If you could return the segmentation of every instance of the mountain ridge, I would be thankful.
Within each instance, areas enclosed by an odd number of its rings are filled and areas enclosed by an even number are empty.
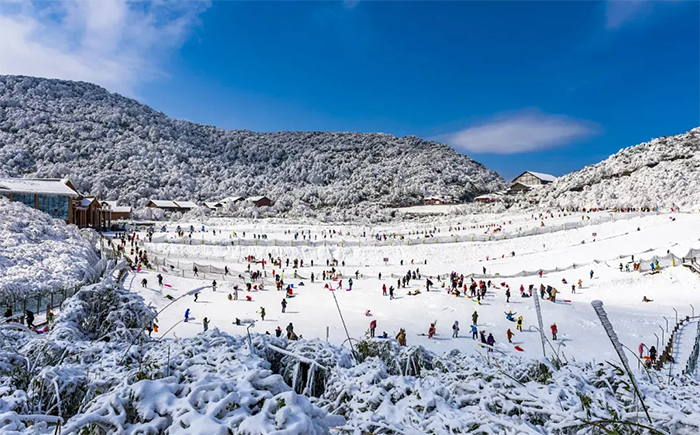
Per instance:
[[[226,196],[264,194],[276,201],[275,213],[290,213],[301,216],[320,208],[331,214],[341,209],[362,215],[361,209],[416,204],[429,195],[449,195],[463,200],[506,187],[507,183],[498,174],[446,145],[412,136],[399,137],[383,133],[325,132],[282,132],[260,133],[247,130],[229,130],[172,118],[137,101],[108,91],[91,83],[20,76],[0,76],[0,171],[9,176],[70,177],[78,189],[109,199],[118,199],[133,206],[143,206],[149,197],[185,198],[199,201],[220,199]]]
[[[665,136],[622,149],[600,162],[563,176],[550,184],[534,190],[525,197],[530,201],[535,201],[547,207],[572,208],[592,208],[596,207],[611,208],[669,208],[692,209],[700,207],[700,127],[696,127],[685,133],[672,136]]]

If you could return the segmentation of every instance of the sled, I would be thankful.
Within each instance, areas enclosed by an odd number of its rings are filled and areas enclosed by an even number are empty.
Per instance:
[[[366,316],[368,317],[372,315],[370,311],[371,310],[367,310],[365,313],[365,317]]]
[[[164,297],[170,300],[175,300],[175,298],[174,297],[170,295],[167,295]]]
[[[517,351],[523,352],[525,350],[520,347],[521,346],[516,345],[515,344],[514,349]]]
[[[172,285],[168,284],[163,284],[165,287],[172,288]]]
[[[562,301],[566,303],[571,303],[572,301],[573,300],[569,300],[563,299]]]

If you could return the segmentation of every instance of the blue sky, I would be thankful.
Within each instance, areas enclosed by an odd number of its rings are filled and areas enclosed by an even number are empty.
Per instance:
[[[31,7],[0,9],[0,32],[7,42],[0,50],[0,72],[88,80],[133,97],[171,116],[231,129],[362,131],[421,136],[446,142],[508,178],[528,169],[560,175],[596,162],[624,147],[656,137],[681,133],[700,125],[700,5],[696,1],[465,2],[242,2],[126,3],[120,0],[110,0],[84,5],[79,2],[33,3]]]

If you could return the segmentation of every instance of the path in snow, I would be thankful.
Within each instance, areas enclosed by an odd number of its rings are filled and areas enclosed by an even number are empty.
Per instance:
[[[675,363],[671,369],[675,372],[679,372],[685,369],[687,363],[691,355],[695,341],[698,324],[698,320],[696,319],[686,323],[681,327],[676,335],[674,342],[675,357]]]

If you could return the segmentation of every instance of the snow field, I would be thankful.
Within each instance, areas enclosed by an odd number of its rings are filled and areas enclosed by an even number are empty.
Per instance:
[[[601,298],[623,343],[635,350],[641,341],[649,346],[656,345],[655,333],[660,334],[659,325],[665,325],[664,317],[675,320],[674,307],[683,315],[690,315],[690,304],[700,307],[700,278],[682,267],[667,267],[658,275],[620,271],[617,267],[619,255],[635,255],[635,260],[670,251],[683,256],[700,236],[699,216],[676,214],[673,222],[668,215],[653,215],[562,232],[482,243],[349,248],[269,247],[231,247],[146,244],[149,254],[229,267],[233,276],[224,280],[218,275],[219,291],[204,288],[195,304],[192,296],[184,296],[159,316],[160,331],[164,332],[177,324],[170,333],[182,337],[193,336],[201,332],[201,318],[209,317],[211,325],[235,334],[244,333],[244,328],[233,324],[234,318],[259,320],[260,306],[267,310],[266,320],[255,324],[254,331],[273,333],[275,328],[293,322],[297,334],[325,339],[328,326],[330,343],[340,345],[346,338],[331,292],[325,289],[320,277],[327,258],[347,262],[338,268],[343,274],[343,289],[334,291],[352,338],[362,339],[371,320],[378,320],[377,334],[386,331],[392,338],[400,328],[406,328],[409,344],[419,344],[437,353],[457,349],[469,354],[477,354],[482,351],[471,339],[469,332],[472,312],[479,313],[478,329],[494,334],[499,347],[508,353],[515,352],[507,343],[506,330],[516,333],[513,343],[525,349],[521,355],[537,358],[542,352],[539,334],[529,327],[537,324],[532,299],[519,297],[519,285],[551,285],[559,291],[557,304],[542,300],[544,324],[548,338],[551,323],[558,324],[561,349],[567,358],[586,361],[614,358],[614,353],[589,302]],[[381,295],[382,284],[397,286],[397,277],[418,267],[423,278],[452,272],[480,274],[485,266],[488,273],[504,275],[559,267],[563,271],[544,274],[542,279],[535,275],[513,278],[489,277],[498,288],[491,288],[481,306],[468,298],[450,296],[433,277],[436,288],[425,293],[425,279],[411,281],[408,288],[395,291],[395,301]],[[260,260],[269,252],[284,259],[304,258],[305,264],[294,280],[292,268],[266,266],[265,291],[250,292],[253,302],[245,302],[246,291],[239,292],[239,301],[228,301],[227,296],[234,284],[245,287],[237,275],[245,273],[244,256],[253,254]],[[136,280],[147,277],[149,289],[138,289],[149,302],[160,308],[171,302],[165,296],[178,297],[210,284],[217,275],[207,275],[207,280],[164,274],[166,283],[173,287],[157,288],[156,272],[141,272]],[[284,275],[285,284],[294,284],[296,297],[288,300],[287,313],[280,313],[284,293],[274,290],[272,269]],[[524,317],[524,333],[516,332],[514,323],[505,320],[504,311],[513,311]],[[417,334],[426,334],[430,323],[437,320],[438,336],[431,340]],[[178,324],[187,308],[191,309],[194,322]],[[453,321],[460,323],[460,338],[451,339]],[[486,261],[485,256],[493,252],[507,254],[504,258]],[[503,282],[511,287],[511,303],[506,303]],[[572,294],[569,287],[583,279],[583,287]],[[347,278],[355,280],[352,291],[347,291]],[[423,293],[410,297],[406,292],[419,289]],[[641,303],[642,296],[647,296],[654,303]],[[275,235],[272,227],[258,230],[269,231],[270,237]],[[353,278],[356,270],[363,274],[359,280]],[[311,271],[318,281],[310,284]],[[589,270],[595,270],[594,279],[589,279]],[[260,266],[253,264],[251,270],[262,270]],[[506,256],[511,251],[517,252],[515,257]],[[327,281],[334,289],[338,282]],[[316,267],[308,267],[312,258]],[[593,243],[592,231],[598,234]],[[364,316],[369,309],[372,317]]]

